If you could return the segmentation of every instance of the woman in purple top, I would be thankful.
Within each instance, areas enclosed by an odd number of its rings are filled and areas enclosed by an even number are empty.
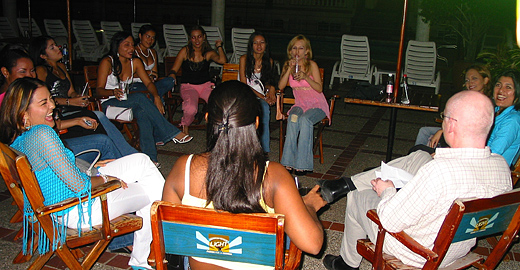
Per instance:
[[[279,89],[283,89],[287,86],[292,87],[295,100],[295,105],[290,109],[287,126],[286,141],[285,141],[281,163],[289,170],[295,169],[297,174],[305,174],[305,171],[313,171],[313,154],[312,150],[313,138],[313,125],[326,117],[330,117],[328,104],[323,94],[322,82],[318,65],[312,60],[312,51],[310,42],[304,35],[298,35],[289,42],[287,49],[288,60],[285,62],[279,84]]]

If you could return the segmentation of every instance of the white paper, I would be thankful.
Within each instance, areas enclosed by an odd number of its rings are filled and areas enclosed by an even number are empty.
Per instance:
[[[381,162],[381,171],[375,171],[376,177],[376,178],[380,178],[383,180],[391,180],[396,188],[401,188],[407,183],[414,177],[413,175],[401,169],[394,167],[390,166],[383,162]]]

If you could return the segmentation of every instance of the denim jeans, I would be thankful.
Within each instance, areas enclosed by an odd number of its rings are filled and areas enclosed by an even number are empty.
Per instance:
[[[157,89],[159,97],[160,96],[162,100],[164,96],[168,91],[170,91],[174,88],[175,84],[175,79],[171,77],[166,77],[162,79],[155,82],[155,85]],[[130,92],[137,91],[146,91],[148,90],[145,85],[141,82],[134,82],[131,87]]]
[[[112,140],[108,136],[104,134],[92,134],[92,135],[63,139],[66,143],[68,148],[75,154],[85,150],[94,149],[100,150],[101,154],[101,159],[116,159],[122,157],[121,153],[119,151]],[[94,152],[90,153],[85,153],[78,157],[90,163],[97,157],[97,153]]]
[[[421,127],[418,133],[415,143],[415,145],[419,145],[420,144],[424,145],[428,145],[428,144],[430,137],[434,135],[437,131],[441,129],[440,127]]]
[[[115,98],[112,98],[102,103],[103,110],[106,110],[109,105],[128,108],[132,108],[133,114],[139,127],[140,141],[140,145],[141,151],[150,157],[152,161],[157,162],[157,151],[155,143],[158,142],[166,142],[170,141],[181,132],[180,130],[166,120],[162,114],[158,110],[156,106],[150,101],[144,93],[130,93],[127,100],[121,101]]]
[[[114,144],[119,151],[122,157],[130,154],[139,153],[136,149],[129,145],[125,139],[122,134],[113,124],[106,116],[103,112],[99,111],[94,111],[100,122],[100,123],[104,128],[106,132],[108,137],[114,142]]]
[[[270,107],[268,103],[264,100],[259,98],[258,99],[260,102],[261,107],[260,128],[260,141],[264,152],[270,152],[270,132],[269,128],[270,118]]]
[[[313,142],[313,126],[324,118],[327,115],[321,109],[317,108],[310,109],[305,112],[299,107],[293,106],[289,113],[289,116],[287,122],[287,129],[281,164],[285,166],[300,170],[313,171],[313,154],[312,150]]]
[[[108,246],[108,250],[112,251],[125,247],[134,245],[133,244],[134,234],[133,232],[131,233],[126,234],[113,238],[113,239]]]

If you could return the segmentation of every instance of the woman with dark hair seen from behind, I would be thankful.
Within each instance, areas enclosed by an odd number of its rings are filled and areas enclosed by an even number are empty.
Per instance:
[[[43,82],[33,78],[20,78],[13,82],[7,90],[0,112],[0,141],[11,146],[26,155],[38,180],[46,206],[70,198],[79,198],[90,193],[92,188],[112,180],[120,180],[122,188],[107,194],[109,217],[114,218],[123,214],[134,212],[143,219],[143,227],[135,232],[133,249],[129,263],[134,269],[151,269],[147,262],[152,238],[151,233],[150,208],[153,201],[160,199],[164,183],[164,179],[159,171],[146,155],[139,153],[126,156],[116,160],[107,160],[96,163],[100,176],[90,176],[80,171],[76,165],[73,153],[65,147],[53,129],[54,121],[52,116],[55,106],[51,94]],[[101,205],[99,199],[93,199],[79,205],[51,215],[56,222],[57,230],[61,231],[67,227],[77,229],[87,229],[102,223]],[[39,253],[44,255],[51,248],[57,248],[59,244],[54,247],[50,247],[44,232],[41,230],[37,233],[40,238]],[[35,219],[31,207],[25,209],[24,222],[29,222]],[[59,243],[64,243],[67,234],[60,234]],[[24,240],[31,236],[26,234],[30,231],[24,230]]]
[[[207,102],[209,96],[215,84],[211,80],[209,70],[211,61],[221,64],[227,63],[227,59],[223,47],[221,39],[216,41],[217,52],[212,49],[208,41],[204,29],[200,26],[193,26],[189,32],[189,39],[188,44],[179,51],[174,64],[170,72],[169,76],[173,76],[177,81],[176,75],[182,67],[182,78],[180,92],[183,101],[182,106],[183,112],[183,116],[180,124],[183,128],[183,132],[188,134],[188,128],[194,120],[198,109],[198,101],[200,97]]]
[[[270,112],[269,106],[271,106],[276,102],[274,85],[276,81],[273,63],[273,60],[270,56],[269,42],[261,32],[254,32],[250,37],[248,43],[247,54],[240,56],[240,81],[249,85],[255,94],[260,102],[262,111],[261,118],[260,139],[264,152],[270,152],[270,134],[269,130]]]
[[[130,33],[124,32],[118,32],[112,37],[110,48],[109,55],[101,60],[98,70],[98,79],[97,83],[96,94],[102,96],[109,96],[109,98],[102,101],[104,111],[109,105],[121,107],[131,108],[139,126],[140,138],[140,145],[142,152],[146,154],[158,165],[156,145],[163,145],[171,140],[177,143],[187,143],[194,138],[182,132],[166,120],[162,114],[164,110],[161,100],[157,94],[157,90],[144,68],[143,61],[133,61],[134,48],[134,43],[133,38]],[[155,105],[142,93],[129,93],[126,100],[121,100],[124,94],[119,85],[121,81],[131,82],[134,77],[139,77],[153,96]]]
[[[148,24],[142,25],[139,30],[137,44],[135,47],[135,55],[142,60],[145,69],[152,82],[154,82],[157,89],[158,95],[162,98],[166,93],[174,88],[175,84],[174,78],[169,76],[158,80],[158,67],[159,65],[157,52],[153,47],[156,41],[156,32],[153,26]],[[133,91],[146,91],[147,89],[140,78],[134,78],[134,82],[131,89]]]
[[[296,174],[300,175],[313,170],[313,154],[312,150],[313,140],[313,126],[324,118],[329,117],[330,112],[328,104],[323,93],[322,81],[318,65],[312,59],[312,50],[310,42],[304,35],[297,35],[289,43],[287,49],[287,60],[284,65],[278,87],[283,90],[287,86],[292,87],[295,100],[295,104],[290,108],[287,124],[286,140],[285,140],[281,162],[289,170],[296,169]]]
[[[209,98],[207,119],[207,153],[182,156],[177,160],[167,178],[163,193],[163,200],[192,206],[212,208],[237,213],[284,213],[286,222],[285,231],[293,243],[306,253],[319,254],[323,241],[323,230],[315,212],[326,204],[317,192],[317,185],[302,199],[290,174],[279,163],[267,161],[256,133],[259,122],[259,105],[254,94],[247,85],[237,81],[227,81],[215,88]],[[249,264],[228,262],[217,260],[208,260],[200,258],[189,258],[190,269],[248,269]]]

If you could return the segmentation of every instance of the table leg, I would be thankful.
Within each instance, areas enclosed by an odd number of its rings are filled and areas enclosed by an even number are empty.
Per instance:
[[[395,133],[396,124],[397,112],[397,108],[392,107],[391,110],[390,122],[389,127],[387,143],[386,162],[387,162],[391,161],[392,157],[393,148]]]

